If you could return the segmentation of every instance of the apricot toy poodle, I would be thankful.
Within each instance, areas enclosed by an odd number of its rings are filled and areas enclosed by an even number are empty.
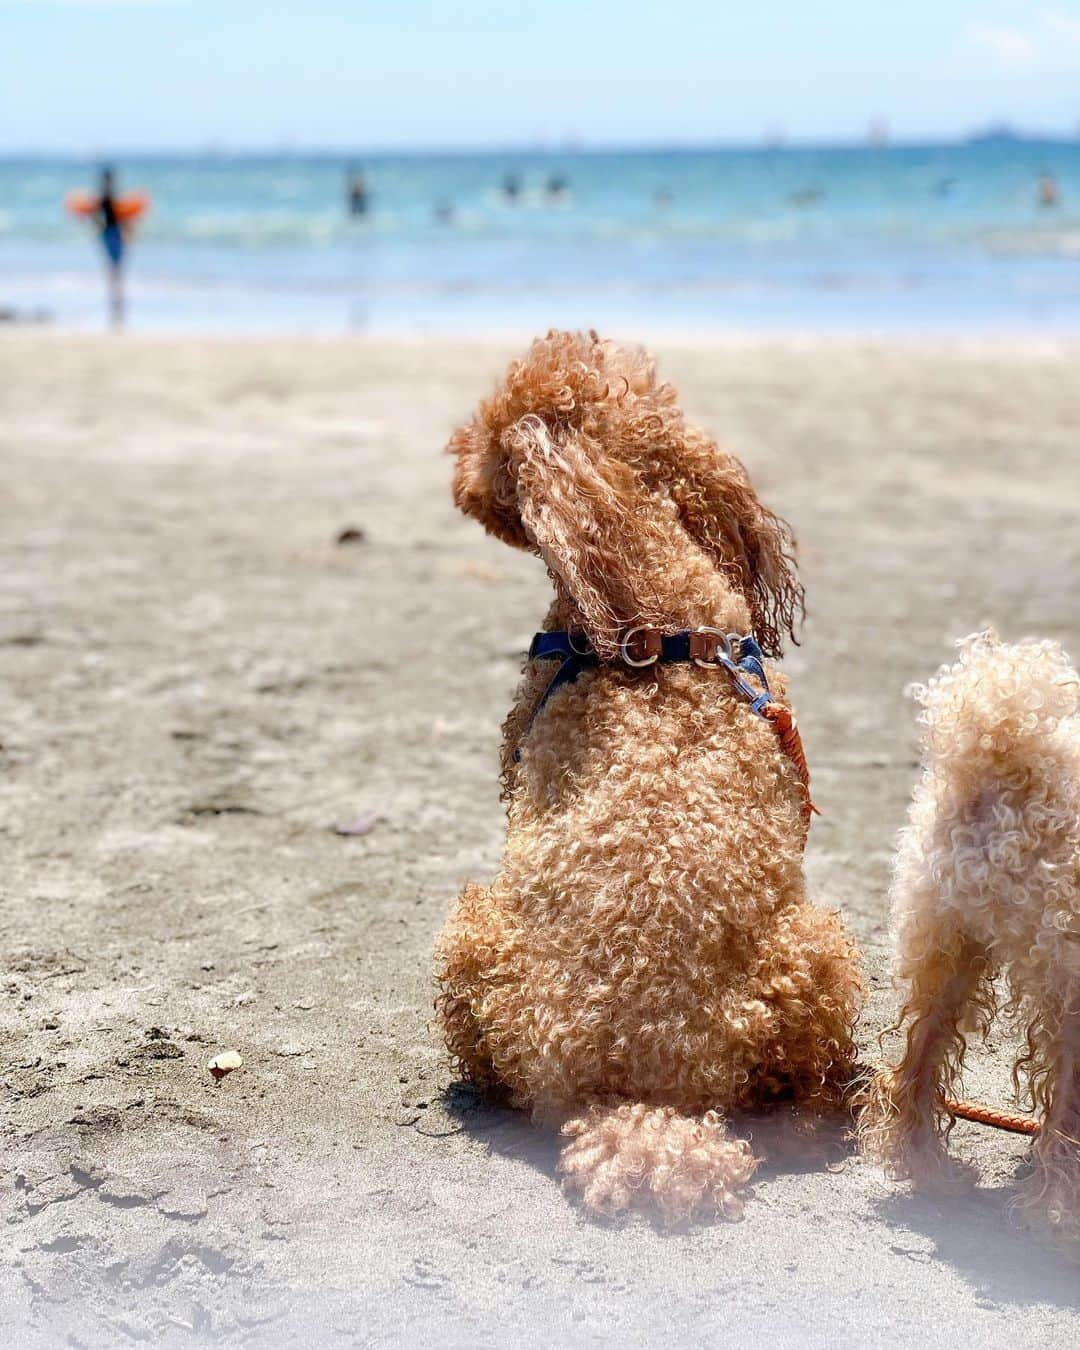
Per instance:
[[[597,1215],[648,1207],[671,1223],[697,1215],[735,1215],[758,1158],[725,1122],[729,1113],[796,1102],[821,1115],[839,1106],[853,1071],[852,1027],[861,993],[856,956],[836,914],[807,903],[802,866],[809,804],[798,740],[777,673],[763,661],[776,655],[802,609],[789,527],[760,503],[741,464],[682,418],[672,386],[657,383],[650,358],[589,336],[551,332],[510,368],[500,388],[452,438],[455,502],[496,536],[543,559],[557,592],[504,726],[502,765],[509,830],[500,872],[491,886],[468,885],[453,909],[437,948],[438,1013],[454,1064],[465,1078],[563,1131],[563,1184]]]

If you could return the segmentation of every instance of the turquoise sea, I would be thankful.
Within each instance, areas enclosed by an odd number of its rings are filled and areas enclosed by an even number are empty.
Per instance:
[[[473,332],[588,324],[623,332],[648,330],[1025,331],[1080,332],[1080,141],[1036,143],[1002,137],[954,146],[357,156],[312,154],[115,157],[121,189],[146,188],[155,204],[133,243],[129,284],[132,326],[142,329]],[[97,164],[84,159],[28,158],[0,160],[0,309],[44,311],[60,324],[98,327],[104,316],[98,245],[89,227],[63,211],[64,192],[96,181]],[[369,195],[368,214],[354,219],[346,211],[345,182],[350,166],[362,171]],[[1039,176],[1053,175],[1059,204],[1039,205]],[[519,183],[517,196],[501,190],[508,175]]]

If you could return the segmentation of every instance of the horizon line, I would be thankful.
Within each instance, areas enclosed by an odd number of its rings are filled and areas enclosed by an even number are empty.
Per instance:
[[[105,158],[351,158],[355,159],[526,156],[683,153],[831,150],[869,150],[963,148],[991,141],[1021,145],[1080,145],[1080,126],[1074,131],[1024,131],[1001,122],[963,133],[876,139],[869,137],[776,138],[649,141],[605,141],[570,143],[445,144],[400,146],[355,146],[318,143],[231,145],[223,141],[155,146],[109,146],[74,148],[0,146],[0,160],[49,159],[81,161]]]

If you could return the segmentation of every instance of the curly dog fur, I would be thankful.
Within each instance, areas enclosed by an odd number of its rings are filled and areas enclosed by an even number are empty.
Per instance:
[[[1034,1149],[1034,1171],[1016,1200],[1020,1209],[1068,1245],[1080,1241],[1080,725],[1077,676],[1059,645],[1049,642],[1005,645],[988,631],[961,641],[959,661],[915,691],[922,705],[923,772],[899,846],[892,895],[898,942],[898,974],[907,991],[901,1018],[907,1029],[906,1052],[896,1068],[875,1078],[859,1125],[865,1151],[884,1160],[893,1174],[927,1185],[950,1185],[964,1172],[945,1152],[952,1120],[944,1104],[962,1069],[968,1030],[987,1030],[996,1012],[1009,1017],[1026,1033],[1027,1051],[1013,1070],[1015,1083],[1025,1080],[1043,1127]],[[1004,978],[1002,998],[992,982],[999,972]]]
[[[563,1182],[595,1214],[612,1215],[641,1206],[675,1223],[696,1213],[733,1215],[757,1162],[747,1142],[729,1134],[724,1114],[796,1101],[818,1114],[838,1107],[853,1073],[852,1027],[861,995],[856,956],[837,916],[807,903],[801,866],[805,832],[801,784],[768,725],[737,699],[724,675],[672,664],[638,671],[607,660],[558,690],[529,725],[553,671],[549,663],[529,662],[504,729],[502,763],[509,832],[500,872],[491,887],[467,886],[437,946],[438,1008],[448,1049],[463,1076],[564,1131]],[[544,627],[583,629],[601,657],[614,657],[624,629],[642,623],[671,632],[701,626],[756,633],[766,654],[775,657],[802,609],[789,528],[760,503],[741,464],[684,421],[671,386],[657,383],[650,358],[586,336],[552,332],[510,368],[504,382],[452,439],[455,502],[499,538],[542,557],[557,590]]]

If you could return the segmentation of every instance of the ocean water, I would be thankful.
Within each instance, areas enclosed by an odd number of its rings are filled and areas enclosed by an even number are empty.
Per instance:
[[[591,325],[623,333],[651,330],[1021,331],[1080,332],[1080,141],[1039,144],[1001,138],[957,146],[367,157],[358,162],[370,192],[369,213],[352,219],[345,209],[346,158],[327,155],[141,157],[116,160],[121,189],[146,188],[154,206],[132,244],[129,275],[130,318],[137,329],[471,332]],[[65,191],[95,183],[96,164],[74,159],[0,159],[0,310],[41,311],[64,325],[99,327],[104,315],[100,253],[91,228],[63,211]],[[1061,196],[1056,208],[1037,203],[1037,177],[1052,172]],[[510,173],[520,179],[521,193],[512,200],[499,187]],[[553,175],[566,179],[566,191],[552,195],[545,187]]]

